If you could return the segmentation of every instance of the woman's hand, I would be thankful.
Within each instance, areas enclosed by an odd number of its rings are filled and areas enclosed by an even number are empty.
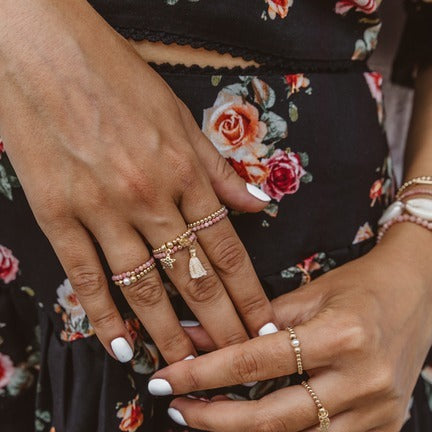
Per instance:
[[[184,232],[187,223],[204,217],[220,208],[220,200],[241,210],[258,211],[266,205],[265,196],[255,197],[259,190],[248,189],[202,133],[189,111],[159,75],[141,59],[125,40],[106,24],[86,2],[40,0],[32,2],[3,0],[0,13],[1,21],[6,23],[0,34],[1,105],[0,109],[1,137],[37,220],[53,246],[99,338],[112,355],[111,341],[120,337],[132,342],[108,290],[108,285],[91,234],[100,245],[114,275],[129,270],[147,261],[150,256],[143,237],[155,248]],[[244,248],[228,220],[224,219],[210,229],[199,232],[198,255],[207,271],[207,276],[191,280],[187,269],[188,253],[177,253],[175,267],[167,273],[193,311],[219,347],[247,340],[248,334],[257,335],[261,327],[274,320],[271,306],[263,291]],[[168,362],[180,360],[195,353],[194,347],[179,323],[157,272],[153,270],[135,284],[121,290]],[[130,360],[131,352],[123,342],[120,351],[115,353],[120,360]]]
[[[311,377],[309,381],[325,408],[330,412],[330,432],[398,432],[405,420],[410,397],[428,350],[432,343],[432,272],[430,268],[431,234],[424,229],[408,222],[391,228],[380,244],[365,256],[330,272],[306,286],[273,301],[280,324],[294,327],[301,344],[303,365]],[[257,401],[230,401],[220,396],[209,402],[180,397],[171,403],[171,416],[177,421],[202,430],[219,432],[278,432],[313,431],[318,422],[317,410],[311,397],[302,386],[298,385],[276,391]],[[261,337],[202,356],[190,362],[179,362],[155,373],[154,378],[167,380],[175,394],[185,394],[199,390],[223,387],[249,381],[264,380],[295,373],[297,369],[293,348],[287,330]],[[209,346],[211,341],[204,331],[195,329],[193,339],[199,347]]]

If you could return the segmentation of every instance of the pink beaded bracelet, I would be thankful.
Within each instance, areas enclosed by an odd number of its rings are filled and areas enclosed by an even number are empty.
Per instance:
[[[377,238],[377,243],[379,243],[384,235],[389,229],[389,228],[397,223],[406,222],[411,222],[421,226],[432,232],[432,222],[429,222],[426,220],[416,216],[407,214],[403,214],[392,219],[384,224],[380,229]]]
[[[154,259],[152,256],[148,261],[132,270],[118,274],[112,276],[112,279],[117,286],[128,286],[136,282],[142,277],[148,273],[155,268],[156,264]]]
[[[432,189],[418,188],[414,189],[412,189],[402,194],[399,199],[401,201],[406,198],[417,195],[428,195],[432,196]]]

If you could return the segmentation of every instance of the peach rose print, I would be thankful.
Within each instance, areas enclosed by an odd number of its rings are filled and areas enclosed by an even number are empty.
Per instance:
[[[259,117],[259,112],[257,108],[243,99],[242,96],[234,94],[226,90],[221,90],[213,106],[203,111],[203,123],[202,130],[218,150],[223,157],[233,159],[239,162],[241,161],[254,163],[257,159],[266,155],[268,150],[266,146],[262,142],[267,133],[267,126]]]

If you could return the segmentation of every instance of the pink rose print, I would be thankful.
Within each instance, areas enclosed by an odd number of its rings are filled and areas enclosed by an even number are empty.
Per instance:
[[[271,19],[275,19],[278,14],[281,18],[285,18],[287,16],[289,8],[290,7],[292,6],[294,0],[265,0],[268,5],[268,14]]]
[[[4,246],[0,245],[0,278],[5,282],[3,283],[8,283],[15,280],[19,267],[19,260],[13,255],[11,250],[10,250]]]
[[[9,356],[0,353],[0,389],[6,387],[8,384],[13,374],[15,369],[13,364],[12,361]]]
[[[231,158],[237,161],[248,161],[253,162],[257,159],[266,155],[268,148],[261,142],[267,133],[267,127],[265,123],[259,119],[259,111],[255,106],[247,102],[239,95],[233,94],[228,91],[222,90],[219,93],[213,107],[203,110],[203,131],[224,158]]]
[[[277,148],[270,159],[263,159],[262,162],[269,170],[269,174],[265,182],[262,186],[263,191],[279,202],[285,194],[293,194],[299,189],[301,177],[307,173],[302,166],[300,156],[292,152],[286,152]]]
[[[375,12],[381,1],[379,0],[341,0],[336,3],[335,10],[337,14],[345,15],[347,12],[353,8],[357,11],[359,11],[367,14],[371,14]]]

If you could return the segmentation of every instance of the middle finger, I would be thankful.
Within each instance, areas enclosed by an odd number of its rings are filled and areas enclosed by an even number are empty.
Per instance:
[[[199,244],[195,242],[197,254],[207,274],[197,279],[193,279],[189,273],[189,261],[190,257],[187,248],[176,252],[172,256],[175,261],[170,268],[165,269],[168,276],[176,287],[187,304],[214,341],[218,347],[222,347],[247,340],[248,336],[233,304],[222,283]],[[158,248],[163,243],[171,241],[187,230],[186,223],[173,202],[172,205],[165,207],[165,211],[157,218],[147,221],[141,218],[136,223],[138,228],[154,247]]]

